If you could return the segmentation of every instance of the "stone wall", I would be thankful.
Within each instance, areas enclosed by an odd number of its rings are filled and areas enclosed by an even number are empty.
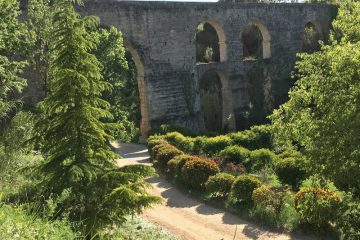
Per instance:
[[[242,31],[248,24],[253,23],[257,25],[263,34],[263,58],[271,59],[272,51],[276,45],[283,45],[294,55],[301,50],[302,42],[302,36],[305,25],[310,22],[315,22],[325,37],[328,33],[331,21],[336,10],[333,6],[322,4],[236,4],[200,3],[115,1],[111,0],[91,0],[77,10],[83,15],[95,15],[99,17],[101,26],[115,26],[122,32],[127,46],[134,57],[138,70],[138,78],[140,90],[142,119],[142,131],[145,135],[149,128],[158,126],[163,123],[170,123],[182,125],[194,129],[204,129],[203,115],[200,110],[200,103],[199,90],[195,89],[197,94],[194,99],[195,114],[189,111],[185,98],[184,84],[180,76],[185,71],[191,71],[197,89],[199,85],[198,80],[209,70],[215,70],[219,73],[223,86],[223,103],[224,119],[230,117],[232,129],[238,129],[242,127],[239,120],[249,103],[248,88],[249,84],[245,74],[251,63],[243,60],[243,53],[241,37]],[[221,62],[203,64],[196,64],[196,52],[195,35],[197,26],[203,22],[208,22],[215,28],[219,36]]]

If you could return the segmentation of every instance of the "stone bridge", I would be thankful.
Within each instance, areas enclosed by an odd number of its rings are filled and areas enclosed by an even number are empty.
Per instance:
[[[276,4],[254,3],[245,4],[162,2],[149,2],[102,0],[91,0],[77,10],[83,15],[97,15],[100,19],[100,24],[105,27],[114,26],[123,33],[126,47],[132,56],[137,68],[137,77],[141,104],[141,132],[144,137],[149,129],[156,127],[164,123],[181,125],[192,129],[203,130],[207,127],[206,121],[219,119],[221,125],[219,130],[232,130],[244,128],[242,120],[245,112],[249,107],[250,101],[249,85],[251,80],[247,76],[250,67],[260,60],[272,61],[276,54],[276,46],[284,46],[294,59],[297,52],[302,52],[304,43],[303,37],[305,26],[311,25],[316,31],[318,39],[325,40],[330,28],[330,24],[337,10],[332,6],[324,4]],[[196,35],[199,25],[205,23],[215,31],[218,57],[207,61],[198,61],[196,55],[197,50]],[[250,25],[257,27],[261,34],[261,56],[247,58],[243,36],[243,31]],[[208,92],[209,101],[205,111],[202,106],[200,79],[209,72],[213,72],[219,80],[219,98],[214,100],[215,90]]]

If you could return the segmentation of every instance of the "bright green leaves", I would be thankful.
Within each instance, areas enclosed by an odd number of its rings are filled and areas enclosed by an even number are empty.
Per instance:
[[[347,190],[353,190],[356,194],[360,194],[360,163],[357,152],[360,148],[360,137],[359,133],[360,121],[360,39],[359,35],[360,23],[359,19],[360,3],[343,4],[340,9],[338,17],[334,22],[335,29],[341,31],[341,41],[332,41],[330,45],[322,47],[321,51],[311,54],[300,54],[301,60],[297,64],[299,79],[289,94],[291,99],[272,114],[271,118],[277,133],[277,138],[279,142],[295,143],[303,150],[310,160],[311,170],[315,172],[320,172],[335,182],[337,186]]]

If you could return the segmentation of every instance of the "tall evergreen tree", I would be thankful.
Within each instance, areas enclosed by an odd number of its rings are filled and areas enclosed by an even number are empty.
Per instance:
[[[116,169],[113,160],[117,157],[106,143],[111,137],[108,133],[114,125],[110,123],[105,123],[101,120],[111,118],[109,111],[109,103],[101,99],[102,92],[109,89],[111,85],[102,79],[101,70],[101,64],[91,52],[95,46],[95,42],[88,30],[96,28],[99,21],[94,17],[88,17],[81,19],[75,11],[71,2],[66,0],[60,0],[55,3],[56,10],[53,19],[53,39],[50,46],[50,50],[54,57],[50,64],[51,77],[50,82],[51,92],[40,105],[44,116],[37,125],[42,144],[41,149],[45,158],[45,163],[40,169],[44,176],[44,180],[41,185],[42,195],[46,199],[53,197],[61,199],[53,217],[69,216],[72,221],[76,222],[83,233],[90,238],[96,235],[97,231],[108,225],[124,221],[126,214],[137,212],[153,203],[158,202],[159,199],[148,194],[145,189],[150,185],[143,180],[146,177],[155,175],[153,169],[141,166],[132,166]]]
[[[15,95],[20,92],[26,85],[26,80],[19,75],[27,62],[14,60],[14,55],[19,54],[20,46],[24,38],[25,29],[23,24],[19,23],[18,18],[20,13],[18,3],[16,0],[0,0],[0,120],[7,116],[10,111],[16,107],[19,102]]]

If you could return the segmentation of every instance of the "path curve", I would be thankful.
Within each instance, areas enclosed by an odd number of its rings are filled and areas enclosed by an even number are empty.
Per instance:
[[[291,237],[285,234],[274,233],[266,230],[240,218],[232,214],[216,208],[209,206],[194,199],[179,191],[170,183],[162,177],[158,177],[147,180],[152,184],[153,188],[150,192],[155,195],[161,196],[164,200],[163,205],[157,205],[152,208],[146,210],[143,215],[144,218],[167,229],[167,230],[181,239],[188,240],[232,240],[255,239],[261,240],[274,239],[284,240],[287,239],[313,239],[311,238],[303,238]],[[151,164],[146,146],[138,144],[124,144],[112,143],[115,150],[125,158],[116,160],[119,166],[135,164],[142,164],[151,166]]]

